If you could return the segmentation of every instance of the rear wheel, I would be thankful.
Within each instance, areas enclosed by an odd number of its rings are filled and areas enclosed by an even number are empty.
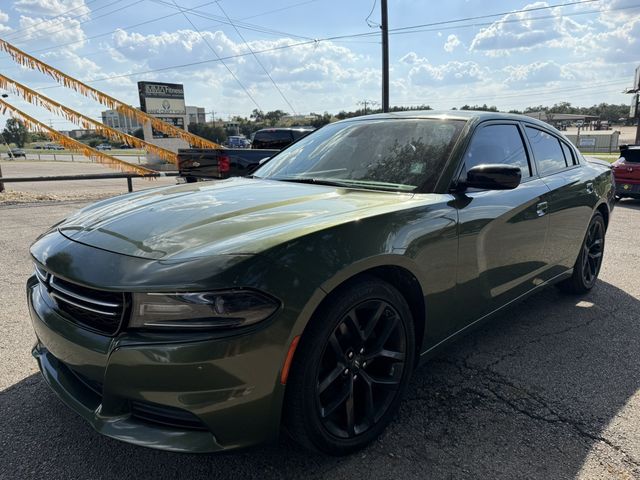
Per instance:
[[[604,249],[606,228],[602,214],[597,212],[592,218],[588,228],[577,259],[571,277],[559,283],[558,287],[562,290],[569,293],[579,294],[588,292],[595,284],[602,264]]]
[[[367,278],[340,290],[317,313],[303,335],[288,381],[284,416],[287,429],[294,439],[309,448],[335,455],[345,455],[363,447],[377,437],[393,418],[408,384],[415,358],[415,343],[413,322],[408,305],[400,293],[391,285],[373,278]]]

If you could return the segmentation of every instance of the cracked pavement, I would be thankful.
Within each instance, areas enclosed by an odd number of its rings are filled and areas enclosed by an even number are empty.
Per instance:
[[[218,455],[187,455],[153,451],[101,437],[58,400],[41,379],[29,351],[34,340],[24,300],[24,282],[32,269],[26,250],[33,239],[48,226],[81,206],[82,202],[0,206],[0,264],[4,273],[0,279],[2,307],[0,314],[0,478],[187,478],[302,478],[361,479],[414,478],[453,479],[466,478],[517,479],[640,479],[640,281],[640,242],[636,231],[640,221],[640,202],[626,200],[619,203],[611,220],[600,282],[590,294],[582,297],[565,296],[552,287],[544,290],[446,348],[416,372],[397,419],[377,441],[362,452],[346,458],[330,458],[305,452],[287,440],[247,451]]]

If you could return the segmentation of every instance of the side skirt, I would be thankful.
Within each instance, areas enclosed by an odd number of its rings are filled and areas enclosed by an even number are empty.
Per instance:
[[[502,313],[505,310],[520,302],[548,286],[552,285],[570,277],[573,273],[573,269],[570,269],[565,272],[558,275],[535,287],[529,291],[514,299],[495,310],[470,323],[464,327],[428,349],[420,354],[419,361],[419,365],[424,364],[427,360],[431,358],[446,346],[478,328],[488,321]]]

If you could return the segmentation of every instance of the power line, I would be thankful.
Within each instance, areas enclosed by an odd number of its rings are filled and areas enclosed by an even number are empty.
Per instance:
[[[285,102],[289,106],[293,113],[297,115],[297,113],[295,109],[291,103],[287,98],[263,64],[255,53],[251,48],[249,44],[236,26],[231,21],[225,10],[223,8],[219,2],[218,6],[225,16],[231,23],[236,32],[244,43],[253,56],[256,61],[268,77]]]
[[[176,7],[176,6],[160,0],[151,0],[177,10],[176,12],[154,18],[125,27],[120,27],[114,30],[86,37],[81,40],[77,40],[32,51],[32,53],[50,52],[57,49],[83,43],[86,41],[108,36],[120,30],[127,31],[137,27],[163,20],[181,14],[180,9],[203,18],[216,21],[217,23],[210,26],[225,24],[228,25],[230,23],[221,21],[220,18],[205,15],[195,11],[201,8],[218,2],[218,0],[210,1],[191,8]],[[268,29],[255,25],[246,23],[242,28],[262,33],[278,36],[285,36],[309,39],[313,39],[275,30]],[[254,18],[260,16],[310,3],[319,0],[306,0],[308,1],[298,3],[277,9],[246,17],[243,20]]]
[[[594,83],[587,86],[579,87],[567,87],[547,88],[536,90],[530,90],[524,93],[495,95],[488,97],[484,97],[492,100],[499,99],[517,98],[524,97],[530,97],[536,95],[541,94],[580,90],[590,90],[602,86],[616,85],[628,82],[627,77],[623,81],[622,76],[620,79]],[[478,96],[469,96],[467,97],[455,97],[458,101],[463,100],[478,101]],[[405,99],[404,102],[415,103],[424,103],[425,99]]]
[[[237,26],[243,29],[248,30],[255,31],[259,33],[264,33],[280,35],[309,40],[313,40],[313,38],[309,37],[271,29],[253,24],[244,22],[240,20],[234,20],[235,24],[232,21],[227,15],[225,20],[225,18],[210,14],[206,14],[196,9],[192,9],[190,13],[192,15],[207,19],[216,21],[219,23],[235,27]],[[150,0],[154,2],[162,4],[170,7],[179,9],[180,7],[175,6],[163,0]],[[217,0],[215,3],[221,4]]]
[[[575,5],[598,2],[603,0],[580,0],[559,4],[528,8],[521,9],[519,10],[507,11],[479,16],[469,17],[453,20],[448,20],[397,28],[391,29],[396,32],[411,29],[436,26],[475,20],[483,19],[519,13],[526,13],[536,11],[547,10],[555,8],[562,8]],[[568,14],[563,15],[568,17]]]
[[[82,5],[72,8],[50,18],[12,32],[8,34],[11,37],[8,39],[13,39],[12,35],[31,29],[55,19],[63,16],[70,12],[78,10],[82,8],[86,8],[87,5],[94,3],[99,0],[89,0]],[[75,17],[70,17],[70,19],[81,17],[87,15],[83,13]],[[116,3],[123,0],[117,0],[111,3]],[[104,8],[103,6],[99,8]],[[112,4],[108,4],[108,6]]]
[[[369,13],[365,19],[365,23],[371,28],[377,28],[381,26],[377,22],[369,21],[369,19],[372,15],[375,9],[378,0],[374,0],[373,4]]]
[[[185,19],[191,24],[192,28],[194,28],[208,48],[215,54],[218,59],[226,69],[232,76],[238,84],[244,91],[246,94],[256,106],[259,110],[263,110],[258,103],[245,86],[219,55],[215,49],[211,46],[205,36],[201,32],[195,25],[184,11],[180,10]],[[179,8],[175,0],[172,0],[175,5]]]
[[[185,68],[239,58],[251,55],[251,53],[247,52],[238,54],[221,57],[217,55],[217,58],[179,64],[147,70],[117,75],[109,76],[89,81],[89,83],[96,83],[121,78],[125,78],[159,72],[168,70]],[[318,44],[323,41],[332,41],[373,36],[379,34],[370,32],[363,32],[363,33],[340,35],[293,43],[254,51],[255,54],[265,53],[314,44]],[[640,4],[631,6],[606,9],[608,11],[634,9],[640,7]],[[398,30],[406,30],[412,27],[402,27],[398,28],[390,29],[390,33]],[[581,12],[575,12],[562,15],[561,18],[583,13]],[[545,8],[557,8],[567,4],[560,4],[547,7],[539,7],[540,9]],[[451,23],[464,21],[466,19],[457,19],[448,21]],[[58,86],[40,88],[43,89],[61,88]],[[526,12],[527,9],[511,12],[510,13]],[[579,3],[592,2],[598,0],[585,0]],[[589,11],[589,13],[596,13],[603,10]],[[535,22],[536,18],[526,20]],[[420,26],[427,25],[422,23]],[[575,4],[575,1],[570,4]],[[461,28],[465,26],[458,26]],[[501,14],[495,14],[496,16]]]
[[[437,25],[441,25],[497,16],[556,8],[584,3],[592,3],[602,0],[583,0],[577,2],[573,2],[529,9],[524,9],[498,13],[476,17],[470,17],[404,27],[389,29],[390,34],[400,34],[405,30]],[[129,30],[133,28],[165,19],[182,13],[178,12],[149,20],[100,34],[94,35],[78,41],[64,43],[33,51],[33,53],[49,52],[56,49],[81,43],[97,38],[107,36],[119,30]],[[329,40],[334,41],[344,41],[351,38],[378,36],[378,32],[363,32],[363,33],[315,39],[304,37],[298,38],[308,38],[309,42],[317,42]],[[198,9],[219,1],[215,0],[195,7],[183,10],[200,17],[214,20],[219,23],[228,24],[227,22],[222,22],[217,18],[205,15],[197,11]],[[277,12],[314,2],[319,0],[308,0],[288,6],[254,15],[243,19],[244,20]],[[287,36],[296,37],[296,35],[284,32],[272,31],[265,29],[261,33],[281,34]],[[580,14],[600,12],[604,10],[595,10],[586,12],[574,12],[574,14],[566,14],[562,17]],[[472,24],[453,28],[463,28],[473,26],[483,26],[488,25],[492,23]],[[152,0],[175,9],[175,6],[161,0]],[[613,8],[608,11],[638,7],[637,6]],[[538,19],[546,19],[550,17],[537,17],[526,21],[534,21]],[[433,31],[431,30],[419,30],[406,33],[416,33],[420,31]],[[305,43],[297,43],[290,46],[294,47]],[[183,7],[177,7],[178,10]]]
[[[77,26],[94,21],[98,19],[118,12],[134,6],[145,1],[146,0],[138,0],[131,3],[103,14],[78,23]],[[57,30],[47,32],[48,36],[66,30],[66,26]],[[114,5],[113,4],[121,2],[123,0],[117,0],[106,6]],[[87,39],[82,39],[73,43],[84,43]],[[38,51],[50,51],[50,48],[45,48]],[[21,43],[18,38],[16,42]],[[13,41],[16,41],[14,38]]]
[[[84,38],[83,40],[64,43],[33,51],[33,53],[49,52],[60,48],[69,46],[102,37],[110,35],[120,30],[126,31],[136,27],[145,25],[178,15],[182,12],[179,11],[174,13],[173,13],[141,22],[125,27]],[[185,9],[185,11],[189,11],[216,3],[219,0],[213,0],[189,9]]]

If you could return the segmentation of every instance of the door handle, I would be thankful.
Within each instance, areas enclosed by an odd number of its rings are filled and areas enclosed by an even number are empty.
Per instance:
[[[593,183],[592,182],[588,182],[586,185],[586,189],[587,193],[592,194],[594,191]]]
[[[546,202],[541,202],[537,204],[536,208],[537,214],[539,217],[543,216],[547,213],[548,209],[548,203]]]

